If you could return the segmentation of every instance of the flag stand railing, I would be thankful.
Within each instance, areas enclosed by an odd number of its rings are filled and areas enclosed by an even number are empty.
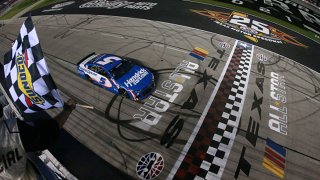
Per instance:
[[[21,120],[23,120],[23,118],[20,113],[19,111],[15,106],[7,94],[5,90],[1,84],[0,82],[0,88],[2,92],[9,104],[11,108],[17,117],[18,118]]]

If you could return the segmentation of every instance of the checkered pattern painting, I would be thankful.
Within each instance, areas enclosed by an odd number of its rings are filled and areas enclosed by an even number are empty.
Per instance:
[[[19,110],[23,113],[30,113],[46,109],[63,106],[63,102],[55,84],[50,74],[46,64],[36,31],[32,22],[31,17],[28,17],[22,26],[19,34],[10,51],[5,54],[4,61],[5,88],[6,86],[11,97],[11,98]]]
[[[172,179],[220,179],[221,177],[233,144],[240,119],[245,98],[246,91],[248,84],[253,51],[253,46],[243,42],[238,42],[235,47],[224,76],[219,87],[215,97],[205,117],[201,126],[185,156]]]

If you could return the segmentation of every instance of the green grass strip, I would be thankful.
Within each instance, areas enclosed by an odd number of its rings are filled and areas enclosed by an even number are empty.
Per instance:
[[[24,0],[19,3],[13,6],[12,7],[7,13],[0,17],[0,20],[5,20],[9,19],[13,17],[17,14],[25,9],[30,6],[39,1],[37,0]],[[64,0],[43,0],[43,1],[39,3],[39,4],[32,8],[32,10],[38,9],[48,5],[63,1],[66,1]]]
[[[287,22],[276,18],[257,11],[242,7],[237,6],[212,0],[192,0],[195,2],[199,2],[209,4],[216,6],[218,6],[234,10],[242,12],[256,16],[260,18],[277,24],[282,26],[299,33],[319,43],[320,43],[320,38],[316,33],[309,31],[306,30],[291,24]]]
[[[46,6],[47,6],[57,3],[64,1],[67,1],[65,0],[43,0],[41,3],[32,8],[32,10],[34,10],[42,8]]]
[[[0,17],[1,20],[4,20],[12,18],[14,16],[26,8],[33,4],[37,2],[37,0],[25,0],[21,1],[21,2],[17,4],[12,6],[12,7],[7,13]]]

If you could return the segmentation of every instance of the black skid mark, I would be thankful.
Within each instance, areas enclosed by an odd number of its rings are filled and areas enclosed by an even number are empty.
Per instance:
[[[153,139],[157,139],[160,141],[162,136],[161,135],[146,131],[129,124],[130,123],[134,121],[139,121],[134,119],[126,120],[120,120],[121,106],[123,98],[121,99],[118,111],[117,119],[114,118],[110,116],[110,110],[112,106],[115,101],[119,96],[115,95],[110,102],[107,107],[105,113],[105,118],[111,122],[117,124],[118,132],[120,136],[124,139],[128,141],[135,142],[140,142],[149,140]],[[121,131],[121,126],[132,131],[141,135],[150,136],[145,138],[139,139],[131,139],[124,136],[123,135]],[[187,142],[186,140],[178,139],[174,142],[177,144],[184,144]]]
[[[146,48],[151,46],[152,44],[152,42],[145,42],[148,44],[144,46],[131,51],[125,54],[124,56],[126,56],[135,52],[139,52],[138,51]]]
[[[126,140],[134,142],[139,142],[149,140],[155,138],[159,138],[160,140],[160,135],[146,131],[143,130],[139,128],[133,126],[129,124],[130,122],[139,121],[134,119],[124,120],[120,120],[120,116],[121,110],[120,108],[122,103],[123,97],[121,100],[119,106],[117,118],[114,118],[110,116],[110,112],[111,108],[118,96],[116,95],[114,95],[107,107],[105,113],[105,118],[111,122],[115,124],[117,124],[118,132],[121,137]],[[126,138],[121,132],[120,126],[122,126],[130,130],[139,134],[142,134],[148,136],[150,137],[139,139],[134,139]]]
[[[114,103],[119,96],[115,95],[114,95],[110,102],[107,106],[105,111],[103,114],[100,110],[94,109],[93,111],[97,114],[104,117],[111,122],[115,124],[117,124],[118,128],[119,135],[123,138],[129,141],[144,141],[152,139],[156,139],[160,140],[161,139],[161,135],[149,132],[141,129],[130,124],[131,123],[139,120],[133,119],[121,120],[119,114],[121,111],[121,109],[118,109],[118,117],[114,118],[110,116],[110,111]],[[122,134],[121,130],[121,126],[132,131],[142,135],[148,136],[150,136],[145,138],[139,139],[131,139],[127,138]],[[168,69],[153,70],[154,73],[161,74],[169,74],[176,68],[166,68]],[[188,116],[199,117],[201,113],[197,111],[193,112],[198,114],[194,115],[187,113],[183,113],[175,111],[173,111],[170,113],[184,115]],[[184,144],[188,141],[180,139],[178,139],[174,141],[177,144]],[[195,73],[197,74],[189,74],[199,78],[204,73],[198,72]],[[63,61],[67,62],[69,61],[54,56],[53,57]],[[212,80],[216,82],[216,81],[218,81],[213,78],[211,78],[209,83],[216,84],[213,82],[211,82]],[[156,72],[161,72],[164,71],[168,71],[170,72],[162,73],[158,73]],[[51,59],[48,58],[49,60],[54,62],[55,63],[59,63]],[[64,69],[75,74],[77,74],[68,69]],[[177,104],[173,104],[175,105],[180,106],[182,105]],[[78,99],[74,96],[73,95],[74,99]],[[124,99],[121,99],[121,104],[123,100]],[[75,65],[75,64],[68,62],[71,64]],[[66,90],[62,91],[65,92]]]
[[[270,63],[264,63],[265,66],[271,66],[279,63],[281,60],[282,59],[281,56],[277,56],[276,60]],[[274,56],[273,57],[274,59]]]
[[[153,138],[151,137],[150,137],[139,139],[133,139],[126,137],[122,134],[121,129],[120,130],[121,124],[119,123],[117,123],[117,129],[120,136],[124,139],[128,141],[134,142],[138,142],[150,140]],[[119,108],[117,115],[117,117],[118,121],[122,121],[120,119],[120,111],[123,99],[125,98],[121,97],[121,101],[120,99],[118,110]]]
[[[77,23],[73,25],[72,25],[69,27],[67,27],[67,30],[63,31],[62,32],[55,35],[54,38],[55,39],[59,39],[57,38],[63,39],[77,32],[73,31],[70,30],[78,27],[81,25],[87,25],[91,23],[93,21],[95,21],[95,16],[91,16],[89,17],[83,19],[85,20],[79,20],[81,21]]]

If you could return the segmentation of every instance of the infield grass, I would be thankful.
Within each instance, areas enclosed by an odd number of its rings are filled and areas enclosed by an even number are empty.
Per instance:
[[[13,5],[9,11],[2,16],[1,15],[0,20],[5,20],[9,19],[13,17],[17,14],[33,4],[38,2],[38,0],[24,0],[14,5]],[[34,10],[45,6],[59,2],[64,1],[65,0],[42,0],[39,4],[32,8],[32,10]]]

